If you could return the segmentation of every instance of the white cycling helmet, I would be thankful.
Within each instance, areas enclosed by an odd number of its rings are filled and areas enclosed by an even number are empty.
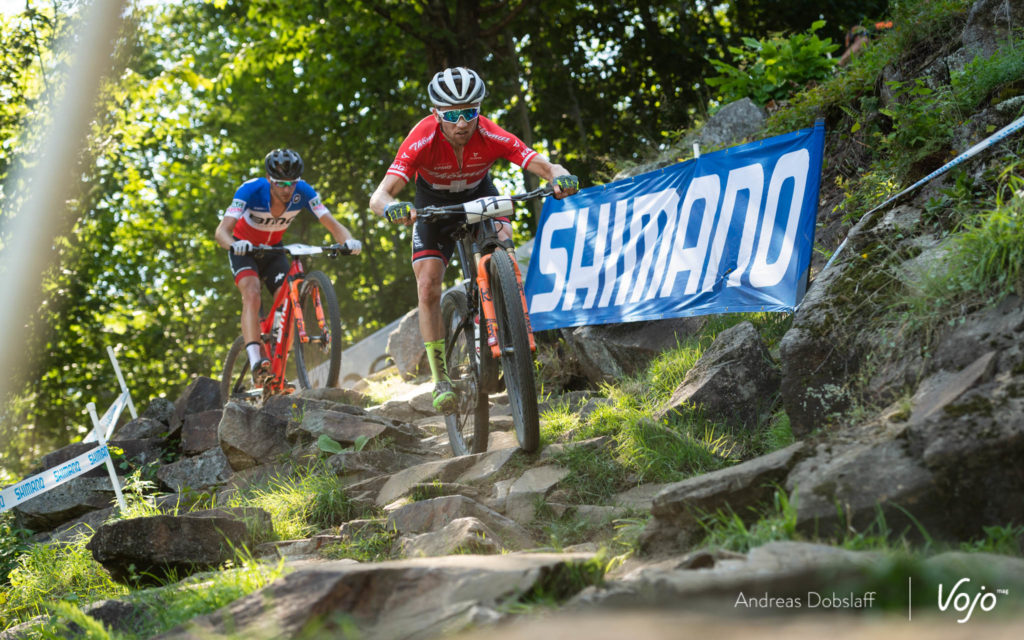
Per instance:
[[[436,74],[428,85],[428,92],[430,100],[435,107],[449,107],[463,104],[480,103],[486,95],[486,87],[477,73],[470,69],[463,67],[455,67],[446,69]]]

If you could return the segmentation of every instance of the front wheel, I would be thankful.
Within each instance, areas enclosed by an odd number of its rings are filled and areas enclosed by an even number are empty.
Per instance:
[[[490,285],[498,327],[498,337],[501,353],[501,363],[517,436],[521,448],[528,452],[534,452],[540,447],[539,420],[534,373],[533,353],[530,348],[529,337],[521,295],[512,260],[504,250],[496,250],[488,264]]]
[[[341,367],[342,348],[340,310],[333,285],[327,275],[320,271],[312,271],[306,275],[299,294],[299,306],[294,326],[293,344],[298,381],[302,388],[325,387],[332,388],[337,386]],[[301,316],[304,331],[300,331],[298,320]]]
[[[261,391],[255,388],[252,380],[249,361],[245,346],[245,339],[239,335],[230,349],[225,361],[220,384],[221,402],[225,404],[230,401],[241,402],[251,402],[261,397]]]
[[[456,289],[446,293],[442,300],[442,318],[445,329],[445,353],[448,372],[458,399],[455,412],[444,416],[450,443],[454,455],[458,456],[487,451],[489,431],[489,408],[487,395],[480,384],[479,373],[472,320],[469,316],[467,297],[464,292]]]

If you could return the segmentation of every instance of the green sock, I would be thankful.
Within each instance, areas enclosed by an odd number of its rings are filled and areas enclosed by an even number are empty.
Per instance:
[[[447,371],[444,349],[444,339],[424,343],[432,375],[432,379],[434,383],[441,381],[450,381]]]

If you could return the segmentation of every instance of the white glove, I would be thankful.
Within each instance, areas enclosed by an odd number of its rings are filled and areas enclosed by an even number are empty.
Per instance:
[[[247,240],[242,239],[232,242],[230,249],[236,255],[245,255],[252,251],[253,247],[252,243]]]
[[[344,243],[343,247],[347,250],[353,255],[357,255],[361,252],[362,246],[361,242],[358,239],[351,238]]]

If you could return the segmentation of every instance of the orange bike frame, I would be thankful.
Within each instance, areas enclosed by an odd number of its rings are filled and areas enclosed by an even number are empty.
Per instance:
[[[276,387],[282,387],[286,383],[285,376],[288,355],[296,338],[301,342],[309,342],[302,314],[295,311],[299,308],[299,292],[304,279],[304,271],[300,260],[296,259],[292,263],[286,277],[286,286],[279,287],[270,311],[260,324],[261,335],[269,336],[268,353],[272,369],[276,377]],[[281,326],[281,340],[274,341],[273,331],[274,317],[282,306],[286,307]],[[317,320],[321,326],[326,326],[322,308],[317,297],[315,304]],[[291,332],[294,321],[296,333]]]
[[[479,258],[477,266],[477,283],[481,298],[481,303],[484,315],[487,339],[492,355],[496,359],[500,359],[501,351],[497,336],[497,322],[487,266],[493,254],[486,254]],[[536,346],[527,308],[521,273],[514,257],[512,261],[522,302],[522,306],[526,325],[531,352],[536,352]]]

